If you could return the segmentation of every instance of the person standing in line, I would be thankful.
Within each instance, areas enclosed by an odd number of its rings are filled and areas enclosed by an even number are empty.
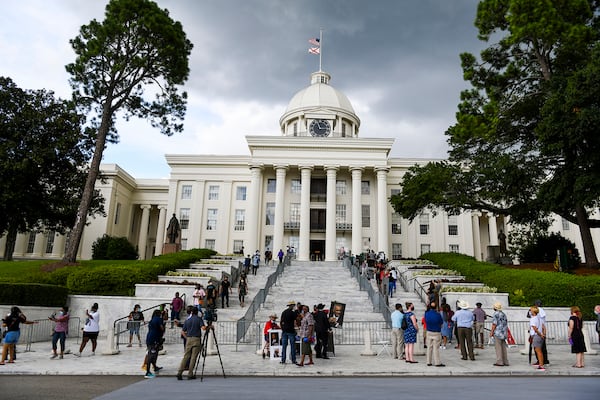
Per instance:
[[[284,255],[284,253],[282,249],[280,249],[277,256],[278,256],[279,262],[280,265],[283,261]]]
[[[476,307],[473,311],[474,319],[474,330],[475,348],[484,349],[484,335],[483,330],[484,324],[486,317],[485,311],[481,308],[483,303],[477,302]]]
[[[175,328],[174,327],[174,322],[175,320],[179,320],[180,316],[180,313],[184,306],[184,304],[183,300],[180,296],[179,292],[175,292],[175,296],[172,300],[171,305],[171,329]]]
[[[441,305],[441,315],[444,322],[441,332],[442,338],[442,349],[445,350],[447,345],[452,343],[452,333],[454,325],[452,320],[453,312],[448,304]]]
[[[395,267],[391,267],[391,268],[388,275],[388,286],[389,284],[388,292],[390,297],[393,297],[393,295],[396,291],[397,286],[396,285],[397,280],[398,276]]]
[[[490,338],[494,338],[494,342],[496,357],[496,362],[492,365],[497,366],[509,366],[507,355],[507,345],[506,340],[508,336],[508,325],[507,318],[502,309],[502,303],[496,302],[493,307],[494,312],[490,334]]]
[[[68,312],[68,306],[63,306],[59,312],[52,315],[49,319],[56,323],[53,331],[52,338],[52,346],[53,354],[50,359],[56,359],[58,355],[57,352],[57,345],[59,341],[61,348],[60,355],[60,359],[63,359],[64,355],[66,336],[68,332],[68,327],[70,316]]]
[[[582,329],[583,325],[582,314],[578,306],[571,306],[571,314],[568,325],[569,326],[568,331],[569,342],[571,346],[571,353],[576,354],[576,362],[572,367],[578,368],[582,368],[585,366],[584,359],[584,353],[587,352]]]
[[[245,274],[241,274],[240,280],[238,284],[238,297],[240,304],[241,307],[244,307],[245,299],[246,294],[247,296],[248,290],[248,286],[247,279]]]
[[[287,305],[287,309],[283,311],[280,318],[282,331],[282,354],[280,363],[285,365],[286,359],[286,351],[289,343],[290,349],[290,357],[292,364],[296,364],[296,357],[295,340],[296,334],[295,325],[298,314],[294,309],[295,303],[294,301],[289,301]]]
[[[193,293],[193,305],[197,307],[198,307],[200,314],[202,309],[202,304],[206,296],[206,292],[201,284],[197,284],[195,289]]]
[[[83,330],[83,338],[78,353],[74,353],[74,356],[81,357],[82,353],[88,342],[88,341],[92,341],[92,356],[94,356],[97,345],[97,338],[100,330],[99,323],[100,315],[98,311],[98,304],[94,303],[91,308],[91,313],[86,309],[86,314],[87,318]]]
[[[13,306],[9,314],[3,320],[3,326],[7,327],[6,335],[4,338],[4,342],[2,350],[2,355],[0,361],[0,365],[5,365],[5,361],[9,356],[8,363],[14,363],[16,358],[16,344],[18,343],[20,336],[20,324],[35,324],[38,322],[32,321],[28,321],[26,317],[17,306]]]
[[[244,260],[244,272],[246,275],[250,273],[251,261],[251,256],[249,253]]]
[[[315,347],[316,358],[330,359],[327,354],[329,338],[329,334],[331,330],[327,314],[323,311],[325,307],[321,302],[316,306],[317,310],[314,316],[314,327],[317,341]]]
[[[229,307],[229,297],[231,290],[232,292],[231,284],[229,281],[228,276],[224,276],[223,279],[220,284],[220,293],[222,308]]]
[[[148,331],[146,339],[147,353],[145,359],[145,378],[153,378],[156,376],[150,372],[151,364],[154,368],[154,373],[159,371],[163,368],[157,366],[157,359],[164,332],[164,323],[161,309],[157,309],[153,312],[151,320],[148,325]]]
[[[435,365],[437,367],[445,367],[445,364],[441,363],[440,355],[439,351],[441,346],[441,330],[443,323],[442,315],[437,310],[437,304],[433,300],[424,315],[427,332],[427,366]]]
[[[540,299],[536,299],[534,303],[536,307],[537,305],[538,311],[538,315],[544,327],[544,330],[546,329],[546,315],[545,310],[540,306],[542,306],[542,302]],[[542,345],[542,353],[544,358],[544,362],[547,366],[550,362],[548,358],[548,354],[546,344],[546,332],[544,331],[544,335]]]
[[[301,349],[301,359],[299,364],[296,364],[300,367],[303,367],[305,365],[314,365],[312,353],[311,343],[313,339],[314,328],[315,322],[314,318],[307,305],[302,305],[302,319],[300,327]],[[304,365],[305,356],[309,356],[309,362]]]
[[[537,306],[532,306],[529,311],[530,316],[530,343],[532,344],[538,360],[536,364],[536,370],[545,371],[544,358],[542,350],[542,346],[546,335],[546,329],[544,324],[539,314],[539,310]]]
[[[467,360],[467,353],[470,361],[475,361],[475,358],[473,350],[473,332],[472,328],[474,316],[472,312],[468,310],[469,304],[465,301],[461,299],[458,303],[459,310],[453,315],[452,319],[456,324],[458,331],[458,343],[460,348],[462,360]]]
[[[594,312],[597,318],[596,325],[596,332],[598,333],[599,339],[599,344],[600,342],[600,305],[596,305],[594,309]]]
[[[406,322],[407,327],[404,331],[405,353],[405,359],[406,363],[418,363],[414,358],[414,344],[416,343],[418,331],[418,325],[416,317],[414,314],[414,307],[413,303],[407,302],[406,305],[406,311],[404,315]]]
[[[186,319],[182,328],[182,334],[186,339],[186,343],[184,355],[182,359],[176,376],[178,380],[182,380],[182,375],[185,370],[188,370],[188,379],[191,380],[196,379],[194,372],[195,366],[202,347],[202,330],[206,330],[208,328],[204,325],[204,321],[198,315],[199,311],[197,307],[193,307],[190,318]]]
[[[129,330],[130,335],[129,338],[129,343],[126,347],[132,347],[132,342],[134,334],[137,336],[139,342],[139,346],[142,347],[142,343],[140,335],[140,327],[144,322],[144,317],[141,311],[141,307],[138,303],[134,307],[133,311],[129,314],[128,319],[127,327]]]
[[[395,311],[391,315],[392,329],[392,333],[391,337],[392,339],[393,359],[405,359],[404,348],[404,331],[402,328],[402,320],[404,317],[403,308],[401,303],[395,303]]]

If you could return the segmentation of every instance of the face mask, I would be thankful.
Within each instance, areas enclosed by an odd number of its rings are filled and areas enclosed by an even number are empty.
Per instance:
[[[61,310],[58,314],[58,316],[63,316],[64,314],[63,310],[62,312]]]

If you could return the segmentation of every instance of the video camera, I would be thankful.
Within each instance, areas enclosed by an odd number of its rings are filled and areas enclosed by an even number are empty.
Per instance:
[[[204,310],[204,320],[210,325],[211,322],[217,321],[218,317],[217,312],[217,308],[211,305]]]

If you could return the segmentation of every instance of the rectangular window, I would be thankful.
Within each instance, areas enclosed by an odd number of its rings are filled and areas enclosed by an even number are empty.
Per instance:
[[[234,254],[243,254],[243,240],[234,240],[233,243],[233,250]]]
[[[364,205],[364,203],[361,207],[362,213],[362,228],[366,228],[370,227],[370,205]]]
[[[458,235],[458,219],[457,215],[449,215],[448,218],[448,235],[454,236]]]
[[[245,210],[241,209],[236,209],[235,212],[235,221],[234,230],[237,231],[243,231],[245,228]]]
[[[296,251],[299,247],[299,236],[290,236],[289,239],[288,244],[289,242],[289,250],[291,255],[294,256],[295,256]],[[286,250],[285,248],[284,251]]]
[[[336,204],[336,223],[345,223],[346,221],[346,204]]]
[[[188,248],[187,244],[188,240],[187,238],[182,238],[181,241],[181,249],[184,250],[188,250]]]
[[[34,251],[35,241],[36,233],[34,232],[30,232],[28,240],[27,249],[26,253],[33,253]]]
[[[275,193],[276,191],[276,179],[267,179],[267,193]]]
[[[205,239],[205,248],[207,249],[214,250],[215,248],[215,239]]]
[[[450,244],[449,247],[449,252],[454,253],[459,253],[459,245],[457,244]]]
[[[419,224],[420,234],[425,235],[429,234],[429,214],[420,214],[419,220],[420,226]]]
[[[399,195],[401,193],[401,189],[391,189],[391,196]]]
[[[207,209],[207,223],[206,230],[216,230],[217,224],[217,209]]]
[[[401,218],[400,214],[396,213],[393,213],[392,216],[392,234],[401,234]]]
[[[51,231],[47,233],[47,237],[45,253],[50,253],[50,255],[53,251],[53,247],[55,238],[56,235],[54,231]]]
[[[346,182],[345,180],[337,180],[336,183],[336,195],[346,195],[347,191]]]
[[[368,181],[361,181],[361,194],[364,195],[369,195],[370,193],[370,182]]]
[[[398,260],[402,259],[402,244],[400,243],[392,243],[392,259],[394,260]]]
[[[291,193],[301,193],[301,180],[299,179],[292,179],[291,182]]]
[[[180,223],[180,228],[183,229],[188,229],[189,227],[190,213],[190,208],[181,208],[179,217]]]
[[[341,137],[346,137],[346,125],[347,124],[343,123],[341,125],[342,130],[341,131]]]
[[[265,215],[266,217],[265,225],[274,225],[274,219],[275,203],[273,202],[267,202],[266,205]]]
[[[562,218],[562,227],[563,231],[571,230],[570,229],[570,222],[564,218]]]
[[[300,203],[290,203],[290,222],[299,223],[300,221]]]
[[[192,193],[192,185],[182,185],[181,198],[182,199],[191,199]]]
[[[247,190],[246,186],[238,186],[236,189],[236,200],[238,200],[245,201],[246,199],[247,194]]]
[[[215,185],[210,185],[209,187],[208,196],[208,200],[218,200],[219,198],[219,186]]]
[[[266,235],[268,236],[265,236],[265,250],[268,249],[272,249],[273,239],[274,238],[270,235]]]
[[[295,122],[293,124],[293,136],[298,136],[298,124],[299,123]]]
[[[430,245],[428,244],[421,244],[420,248],[421,250],[420,256],[421,255],[431,252],[430,251]]]
[[[117,202],[115,212],[114,223],[116,226],[119,222],[121,209],[121,204]]]

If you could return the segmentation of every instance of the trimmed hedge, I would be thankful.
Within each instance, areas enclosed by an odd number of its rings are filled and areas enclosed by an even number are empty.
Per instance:
[[[421,257],[430,260],[441,267],[456,270],[468,280],[476,280],[509,294],[509,303],[514,306],[527,306],[533,304],[536,299],[541,299],[545,306],[567,307],[575,305],[579,306],[587,319],[594,317],[593,310],[593,305],[600,304],[600,276],[580,276],[557,272],[549,272],[526,269],[507,268],[500,265],[477,261],[473,257],[451,253],[428,253]]]
[[[0,283],[0,304],[16,304],[22,306],[38,306],[61,307],[67,304],[68,288],[61,286],[32,283]]]

